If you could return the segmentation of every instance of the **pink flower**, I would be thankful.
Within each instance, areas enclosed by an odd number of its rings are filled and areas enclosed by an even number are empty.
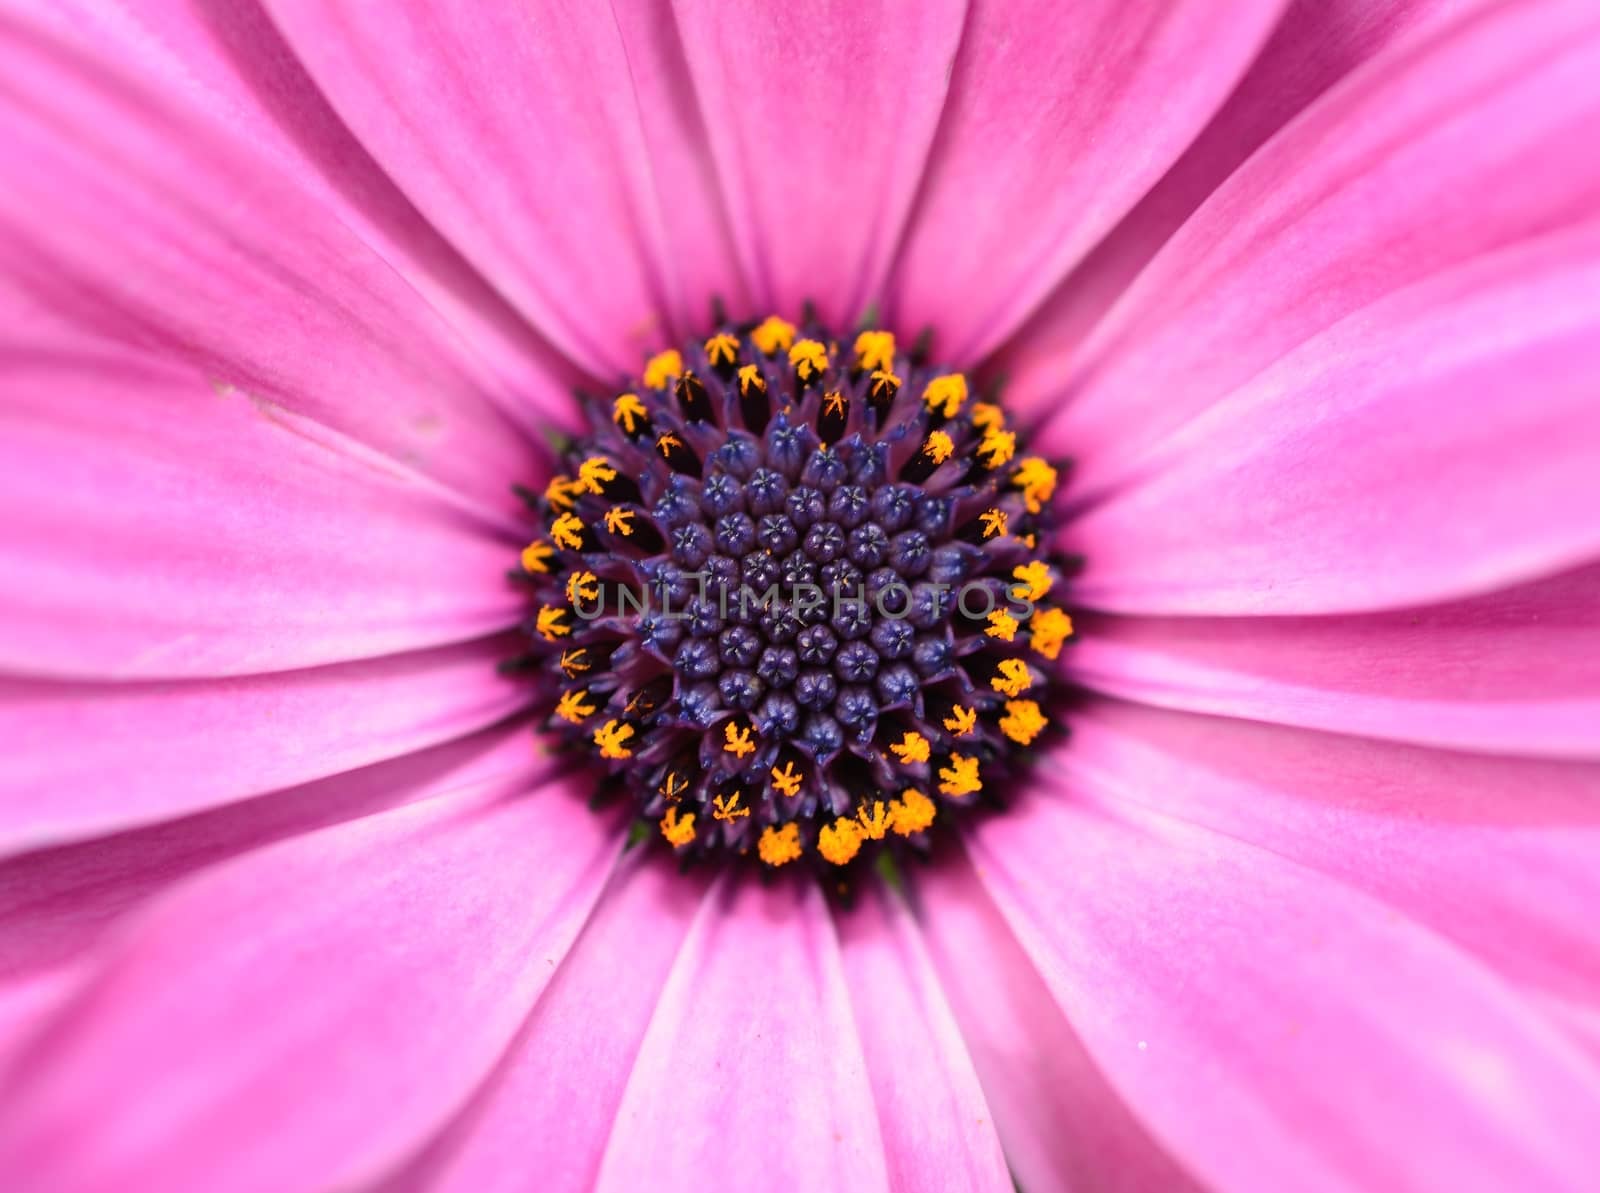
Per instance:
[[[350,0],[7,0],[0,8],[0,852],[0,1185],[18,1191],[1011,1188],[1581,1191],[1600,1173],[1600,163],[1600,14],[1592,0],[1082,0],[358,4]],[[715,297],[736,321],[814,310],[843,335],[865,311],[981,384],[996,379],[1031,449],[1076,465],[1055,504],[1078,632],[1053,679],[1082,693],[1005,810],[968,817],[896,885],[859,872],[848,909],[802,863],[761,884],[738,864],[677,871],[659,838],[626,849],[629,802],[588,809],[597,770],[529,733],[551,710],[495,666],[522,649],[528,594],[505,578],[534,527],[512,484],[542,490],[553,469],[546,436],[585,428],[572,388],[609,393],[658,349],[702,341]]]

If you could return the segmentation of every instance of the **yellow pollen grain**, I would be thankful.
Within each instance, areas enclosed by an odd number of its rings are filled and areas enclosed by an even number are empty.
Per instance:
[[[604,523],[608,532],[630,537],[633,532],[632,519],[636,516],[636,512],[619,506],[608,510],[604,517]]]
[[[625,743],[635,735],[634,727],[613,718],[594,732],[593,739],[600,752],[601,758],[619,760],[631,757],[633,752]]]
[[[935,821],[937,805],[923,793],[914,787],[903,792],[900,798],[890,803],[891,829],[899,835],[909,836],[927,829]]]
[[[669,432],[660,436],[655,443],[663,458],[668,458],[671,448],[680,448],[684,446],[682,440],[673,433]]]
[[[822,373],[830,366],[826,347],[817,340],[805,339],[795,343],[788,353],[788,361],[795,369],[800,381],[805,382]]]
[[[958,704],[953,707],[951,715],[943,719],[942,723],[945,729],[957,737],[965,736],[973,732],[976,726],[977,718],[976,708],[964,706]]]
[[[953,754],[950,766],[939,770],[938,775],[940,780],[939,791],[946,796],[957,797],[975,793],[983,790],[979,772],[979,760],[975,757]]]
[[[521,565],[525,571],[532,573],[549,573],[548,561],[553,557],[554,552],[550,545],[537,539],[522,550],[520,558]]]
[[[574,550],[580,549],[583,544],[582,532],[583,522],[574,514],[561,514],[552,525],[551,537],[557,545]]]
[[[889,369],[876,370],[871,374],[869,396],[873,398],[893,397],[898,391],[902,383],[902,379]]]
[[[872,840],[882,840],[889,830],[892,818],[889,808],[880,800],[862,804],[857,810],[856,816],[865,837]]]
[[[990,683],[993,690],[1009,697],[1015,697],[1032,686],[1032,678],[1025,663],[1015,658],[1001,659],[997,666],[998,674],[992,677]]]
[[[568,678],[573,678],[590,670],[592,666],[587,660],[587,648],[575,648],[564,651],[559,661],[559,667]]]
[[[947,418],[954,417],[968,397],[968,387],[964,374],[957,373],[932,379],[924,389],[923,400],[930,411],[937,411]]]
[[[708,360],[712,365],[733,364],[737,357],[739,348],[739,340],[729,333],[719,333],[706,341],[704,345]]]
[[[677,802],[688,789],[688,781],[680,776],[674,771],[669,771],[662,785],[658,788],[658,792],[670,802]]]
[[[646,385],[655,389],[665,388],[670,380],[682,375],[684,368],[683,360],[680,352],[675,349],[669,349],[654,356],[647,362],[643,378]]]
[[[582,600],[595,601],[601,596],[598,580],[594,573],[587,571],[579,571],[572,574],[567,581],[566,592],[568,601],[575,606]]]
[[[1036,560],[1024,565],[1014,567],[1012,575],[1019,583],[1011,588],[1011,596],[1020,601],[1039,601],[1050,592],[1053,582],[1048,565],[1042,561]]]
[[[1004,413],[998,405],[986,402],[979,402],[974,405],[970,414],[971,421],[976,428],[986,431],[1004,429]]]
[[[571,627],[561,623],[569,611],[564,608],[546,605],[541,607],[536,620],[536,630],[548,641],[553,641],[571,634]]]
[[[752,729],[748,727],[740,728],[730,721],[725,727],[724,738],[725,736],[724,752],[732,753],[738,758],[742,759],[755,751],[755,746],[752,740]]]
[[[923,451],[932,459],[935,464],[941,464],[953,454],[954,450],[953,442],[950,436],[942,430],[937,430],[930,433],[923,447]]]
[[[803,776],[795,770],[793,762],[786,762],[781,772],[778,768],[771,768],[770,773],[774,789],[784,796],[791,798],[797,796],[801,788]]]
[[[1038,704],[1031,700],[1011,700],[1006,703],[1006,716],[999,721],[999,728],[1006,737],[1020,745],[1029,745],[1048,724]]]
[[[584,703],[588,695],[586,689],[578,688],[563,693],[556,707],[556,715],[573,724],[578,724],[597,711],[596,706]]]
[[[1019,541],[1026,547],[1030,549],[1036,548],[1037,542],[1035,534],[1031,533],[1025,535],[1019,536]]]
[[[991,508],[983,513],[980,517],[984,539],[1001,536],[1006,533],[1008,521],[1006,513],[998,508]]]
[[[665,815],[660,822],[660,830],[667,841],[675,848],[681,848],[694,840],[695,836],[694,822],[696,816],[692,813],[682,814],[675,808],[668,808]]]
[[[985,432],[976,452],[986,467],[992,469],[997,468],[1011,461],[1016,452],[1016,435],[1012,432],[995,429],[990,429]]]
[[[791,822],[780,827],[768,826],[760,836],[757,847],[760,860],[769,866],[778,867],[798,859],[802,853],[798,826]]]
[[[844,416],[846,412],[846,401],[842,392],[836,390],[827,392],[824,399],[823,410],[824,415],[835,415]]]
[[[546,499],[552,507],[569,511],[574,505],[575,497],[583,492],[586,487],[580,482],[576,482],[564,475],[557,475],[547,485],[545,492]]]
[[[902,764],[907,765],[927,762],[930,756],[930,743],[925,737],[915,731],[907,731],[900,742],[891,744],[890,748]]]
[[[1037,611],[1030,621],[1031,638],[1029,643],[1035,652],[1050,660],[1057,659],[1063,645],[1073,632],[1073,625],[1070,616],[1060,609],[1053,608]]]
[[[605,484],[617,478],[617,472],[609,460],[599,456],[587,458],[580,466],[578,484],[589,493],[601,494]]]
[[[1039,457],[1028,457],[1018,463],[1012,475],[1012,483],[1022,492],[1028,512],[1038,514],[1054,494],[1058,478],[1056,470]]]
[[[776,316],[769,316],[749,334],[752,342],[763,354],[771,356],[782,350],[788,350],[793,343],[796,330],[793,325]]]
[[[852,818],[840,818],[831,825],[824,826],[819,833],[818,850],[825,860],[834,865],[843,866],[853,859],[860,850],[863,838],[863,831],[857,821]]]
[[[750,816],[750,812],[748,808],[741,806],[742,792],[735,791],[729,796],[713,796],[714,809],[713,816],[716,820],[726,822]]]
[[[895,350],[895,339],[892,333],[879,330],[869,330],[859,333],[854,344],[854,351],[858,367],[864,370],[890,370],[893,366]]]
[[[648,412],[636,393],[629,392],[618,396],[613,403],[612,421],[623,428],[624,433],[631,435],[648,419]]]
[[[989,623],[984,632],[986,636],[992,637],[1008,643],[1014,640],[1019,624],[1016,618],[1006,610],[998,609],[990,612],[987,617]]]
[[[757,392],[767,392],[767,383],[758,366],[753,363],[740,368],[737,372],[740,395],[747,397],[753,387]]]

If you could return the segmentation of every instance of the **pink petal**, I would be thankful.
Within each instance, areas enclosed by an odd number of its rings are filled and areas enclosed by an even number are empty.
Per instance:
[[[1600,564],[1456,604],[1345,617],[1199,618],[1084,617],[1070,658],[1074,679],[1100,692],[1162,706],[1475,751],[1600,758],[1600,656],[1589,646],[1600,638]]]
[[[1467,755],[1099,701],[1073,715],[1073,744],[1057,756],[1064,773],[1059,786],[1103,793],[1109,803],[1137,804],[1271,850],[1363,890],[1474,953],[1518,985],[1554,997],[1600,1005],[1600,940],[1593,930],[1593,912],[1600,899],[1600,765]]]
[[[525,600],[505,578],[521,544],[465,517],[415,481],[373,460],[321,445],[291,418],[236,391],[213,392],[198,375],[119,360],[14,360],[0,379],[0,490],[8,507],[27,514],[0,519],[0,569],[8,579],[0,600],[0,663],[24,672],[96,678],[186,677],[261,672],[378,655],[477,637],[515,623]]]
[[[956,1024],[914,923],[897,896],[883,889],[864,892],[858,904],[837,917],[843,961],[882,1136],[890,1188],[909,1191],[974,1189],[1007,1190],[1012,1186],[992,1116]]]
[[[1231,176],[1149,265],[1083,352],[1083,367],[1041,446],[1077,456],[1076,491],[1095,498],[1144,467],[1151,448],[1288,354],[1351,314],[1453,267],[1592,216],[1600,199],[1600,158],[1587,151],[1600,97],[1600,15],[1589,0],[1551,0],[1533,5],[1496,4],[1390,53],[1321,99]]]
[[[1079,264],[992,363],[1005,376],[1007,405],[1020,412],[1043,410],[1067,388],[1077,359],[1076,351],[1141,269],[1174,232],[1250,154],[1318,96],[1401,39],[1430,24],[1450,19],[1481,0],[1292,0],[1274,32],[1226,103],[1184,154],[1108,236]]]
[[[303,187],[278,156],[255,151],[214,117],[40,27],[13,11],[0,41],[0,74],[11,86],[0,100],[0,159],[7,161],[7,185],[0,189],[0,311],[12,342],[82,352],[89,343],[130,346],[180,365],[218,390],[238,391],[268,413],[287,411],[379,453],[391,468],[416,474],[445,489],[456,501],[509,526],[517,504],[508,487],[538,467],[532,451],[484,396],[484,380],[452,332],[392,268],[335,218],[314,188]]]
[[[662,342],[685,317],[664,243],[658,195],[621,36],[608,6],[574,0],[519,6],[401,2],[376,6],[339,0],[264,0],[294,51],[356,136],[429,220],[560,349],[597,376],[635,373],[644,347]]]
[[[766,308],[794,316],[808,299],[837,328],[845,327],[878,294],[912,202],[945,97],[950,63],[960,40],[964,5],[956,0],[934,0],[913,4],[882,0],[806,0],[802,3],[729,5],[707,0],[675,0],[678,24],[752,297]]]
[[[886,1180],[882,1147],[870,1087],[828,908],[815,884],[723,885],[708,894],[666,983],[628,1081],[596,1186],[602,1192],[647,1189],[661,1193],[708,1189],[760,1188],[839,1189],[883,1188]]]
[[[616,853],[617,839],[569,787],[552,787],[521,799],[444,798],[362,819],[260,850],[192,881],[149,909],[87,989],[41,1032],[4,1079],[8,1113],[0,1127],[0,1170],[27,1173],[31,1191],[346,1188],[392,1165],[464,1100],[493,1066],[582,924]]]
[[[1153,1139],[1101,1074],[964,857],[942,861],[916,888],[921,911],[918,922],[976,1068],[1016,1183],[1029,1193],[1087,1189],[1179,1192],[1198,1188]]]
[[[119,834],[35,851],[0,861],[0,981],[6,989],[25,976],[82,963],[112,924],[159,892],[192,873],[285,838],[449,792],[518,795],[538,783],[551,762],[532,753],[524,726],[514,724],[285,790]]]
[[[0,678],[0,737],[9,747],[0,755],[0,854],[129,828],[228,803],[407,753],[490,726],[525,705],[527,686],[496,675],[495,663],[515,649],[506,639],[493,639],[421,653],[258,677],[103,685]]]
[[[394,1180],[382,1186],[387,1193],[415,1190],[431,1193],[521,1193],[536,1184],[541,1193],[592,1190],[625,1084],[658,998],[704,892],[704,884],[679,873],[652,850],[635,849],[617,869],[590,918],[500,1066],[466,1111]]]
[[[1277,363],[1164,444],[1148,478],[1113,496],[1070,528],[1089,561],[1076,595],[1091,607],[1139,613],[1355,613],[1456,599],[1562,570],[1600,555],[1600,468],[1600,428],[1593,381],[1600,364],[1600,224],[1521,247],[1401,291],[1344,320]]]
[[[1204,1184],[1231,1190],[1582,1190],[1600,1165],[1600,1074],[1550,1025],[1475,961],[1375,901],[1267,851],[1176,820],[1121,805],[1114,812],[1077,783],[1071,793],[1040,793],[977,828],[971,849],[981,876],[1097,1064],[1153,1131]]]
[[[225,123],[228,136],[276,155],[289,173],[412,285],[499,380],[492,395],[529,428],[572,417],[571,388],[579,377],[454,250],[408,201],[334,112],[255,0],[143,0],[136,6],[81,0],[64,0],[49,8],[59,23],[103,61],[115,62],[188,107],[203,109]]]
[[[1065,6],[1053,0],[975,0],[952,72],[949,99],[889,291],[889,303],[901,327],[935,327],[940,358],[973,363],[1009,335],[1184,151],[1242,74],[1279,16],[1284,0],[1239,0],[1221,7],[1206,0],[1090,0]]]

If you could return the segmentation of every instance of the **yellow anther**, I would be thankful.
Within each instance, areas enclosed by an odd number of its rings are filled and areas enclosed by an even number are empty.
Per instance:
[[[524,570],[531,573],[549,573],[548,561],[553,557],[554,552],[550,545],[537,539],[522,550],[520,558],[521,564]]]
[[[828,392],[824,397],[823,412],[826,416],[836,414],[842,417],[846,414],[846,401],[842,392],[837,390]]]
[[[605,457],[595,456],[587,459],[580,465],[578,485],[590,493],[602,494],[604,485],[617,477],[617,471]]]
[[[724,752],[732,753],[738,758],[742,759],[755,751],[755,746],[752,740],[752,729],[748,727],[739,728],[731,721],[725,725],[725,736]]]
[[[1014,457],[1016,449],[1016,435],[1012,432],[996,429],[985,430],[982,440],[976,450],[976,454],[980,457],[985,466],[991,469],[997,468],[1007,463]]]
[[[664,458],[668,458],[671,448],[683,448],[684,444],[676,434],[669,432],[660,436],[656,441],[656,447]]]
[[[982,791],[982,785],[979,773],[979,760],[975,757],[952,754],[950,766],[939,770],[938,776],[941,781],[938,788],[945,796],[958,797]]]
[[[1030,645],[1035,652],[1053,661],[1058,657],[1063,644],[1073,634],[1073,625],[1070,616],[1060,609],[1052,608],[1037,611],[1030,621],[1031,638]]]
[[[632,520],[636,515],[635,511],[618,506],[608,510],[604,516],[604,523],[608,532],[630,537],[633,532]]]
[[[1031,676],[1026,665],[1022,660],[1014,658],[1001,659],[997,666],[998,674],[989,679],[992,689],[1008,697],[1015,697],[1032,686]]]
[[[1016,618],[1006,610],[997,609],[990,612],[987,617],[989,624],[984,632],[986,636],[992,637],[1008,643],[1014,640],[1019,624]]]
[[[1039,457],[1028,457],[1018,463],[1012,475],[1012,482],[1023,494],[1025,506],[1030,513],[1039,513],[1054,494],[1058,478],[1056,470]]]
[[[593,739],[603,759],[625,759],[632,756],[633,751],[624,744],[635,735],[634,727],[613,718],[594,732]]]
[[[777,768],[771,768],[770,773],[774,789],[784,796],[791,798],[799,794],[802,783],[803,776],[795,770],[793,762],[786,762],[782,771]]]
[[[598,580],[594,573],[587,571],[579,571],[572,574],[567,581],[566,592],[568,601],[575,606],[582,600],[595,601],[601,596]]]
[[[736,360],[739,349],[739,340],[729,333],[718,333],[706,341],[704,346],[709,361],[712,365],[731,364]]]
[[[900,798],[892,802],[889,809],[892,830],[899,835],[909,836],[929,828],[936,817],[937,805],[919,790],[912,788],[903,792]]]
[[[1038,704],[1031,700],[1011,700],[1006,703],[1006,716],[999,721],[999,728],[1006,737],[1020,745],[1029,745],[1048,724]]]
[[[569,510],[573,507],[576,497],[585,491],[585,485],[564,475],[557,475],[546,485],[545,496],[550,505],[558,509]]]
[[[875,370],[871,375],[871,383],[868,396],[875,398],[892,397],[900,388],[902,381],[898,375],[887,369]]]
[[[943,719],[942,723],[945,729],[955,736],[959,737],[968,735],[976,728],[977,712],[975,707],[968,707],[957,704],[953,708],[950,716]]]
[[[541,607],[536,620],[536,630],[548,641],[554,641],[561,637],[570,636],[571,627],[562,623],[568,612],[565,608],[545,605]]]
[[[821,828],[818,840],[818,852],[831,864],[842,866],[852,860],[859,852],[864,834],[859,823],[852,818],[839,818],[833,824]]]
[[[1048,565],[1042,561],[1037,560],[1014,568],[1012,575],[1019,583],[1011,588],[1012,598],[1021,601],[1038,601],[1048,594],[1051,589],[1053,582]]]
[[[1037,540],[1035,533],[1030,533],[1018,537],[1018,541],[1022,543],[1026,548],[1032,549],[1036,548]]]
[[[991,508],[983,513],[980,517],[984,539],[1005,535],[1007,529],[1008,519],[1006,513],[998,508]]]
[[[681,353],[675,349],[669,349],[654,356],[647,362],[643,378],[647,386],[657,389],[665,388],[672,379],[682,375],[684,368]]]
[[[1004,414],[1000,407],[994,403],[980,402],[974,405],[970,414],[971,420],[974,426],[981,430],[1000,430],[1004,428]]]
[[[668,842],[675,848],[681,848],[694,840],[695,836],[694,823],[695,817],[694,813],[680,814],[677,808],[668,808],[665,815],[660,822],[660,830]]]
[[[625,433],[631,435],[648,419],[648,411],[636,393],[623,393],[614,400],[612,415],[613,422],[622,427]]]
[[[578,724],[597,711],[596,706],[584,703],[588,695],[586,689],[578,688],[562,693],[555,710],[556,715],[573,724]]]
[[[795,343],[788,353],[788,361],[795,369],[800,380],[805,382],[826,371],[829,365],[827,348],[817,340],[805,339]]]
[[[891,814],[889,809],[881,800],[862,804],[857,810],[857,819],[866,838],[873,840],[880,840],[887,834],[891,823]]]
[[[968,397],[968,387],[964,374],[956,373],[932,379],[924,390],[923,399],[929,410],[938,412],[948,419],[954,417]]]
[[[793,344],[796,329],[793,325],[776,316],[769,316],[749,334],[752,342],[762,353],[770,356],[781,350],[786,350]]]
[[[761,861],[776,868],[799,858],[802,853],[798,826],[791,822],[780,827],[772,826],[765,828],[759,839],[757,849]]]
[[[573,678],[590,670],[592,666],[587,659],[587,650],[583,648],[574,648],[563,652],[559,662],[560,669],[569,678]]]
[[[900,742],[891,744],[890,749],[903,765],[926,762],[930,756],[930,744],[926,738],[914,731],[907,731]]]
[[[757,392],[767,392],[767,383],[758,366],[753,363],[740,368],[737,372],[740,396],[748,396],[752,388]]]
[[[750,812],[748,808],[741,806],[742,792],[736,791],[728,796],[713,796],[714,809],[713,816],[715,820],[727,822],[749,816]]]
[[[678,775],[676,771],[669,771],[662,785],[658,788],[658,792],[670,802],[677,802],[687,790],[689,785],[687,780]]]
[[[574,514],[561,514],[553,524],[551,530],[551,537],[557,545],[574,550],[580,549],[583,544],[582,532],[583,528],[583,521]]]
[[[860,333],[855,340],[854,347],[857,366],[864,370],[892,370],[895,351],[895,339],[892,333],[878,330],[868,330]]]
[[[951,437],[945,432],[941,430],[931,432],[923,446],[923,452],[931,458],[935,464],[941,464],[953,454],[954,446]]]

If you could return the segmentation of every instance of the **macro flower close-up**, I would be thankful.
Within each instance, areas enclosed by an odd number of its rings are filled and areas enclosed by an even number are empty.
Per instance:
[[[1569,0],[0,0],[0,1187],[11,1193],[465,1193],[603,1189],[1584,1193],[1600,1175],[1600,105],[1600,2]]]

